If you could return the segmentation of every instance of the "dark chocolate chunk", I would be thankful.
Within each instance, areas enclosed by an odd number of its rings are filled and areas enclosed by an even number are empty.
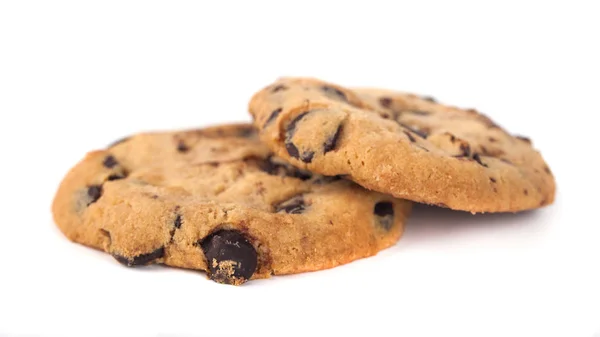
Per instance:
[[[297,147],[291,141],[289,142],[286,141],[285,145],[288,153],[291,157],[298,159],[299,157],[299,151]]]
[[[313,176],[311,172],[294,167],[288,164],[278,163],[274,161],[273,157],[269,157],[264,160],[258,162],[260,169],[267,173],[271,175],[282,175],[290,177],[297,178],[304,181],[309,179]]]
[[[200,244],[206,257],[210,279],[216,282],[225,284],[240,285],[249,280],[257,269],[258,261],[258,254],[247,238],[239,232],[234,230],[220,230],[205,238]]]
[[[300,159],[304,162],[307,163],[311,163],[314,156],[314,151],[305,151],[300,155]]]
[[[415,146],[426,152],[430,152],[430,150],[418,144],[415,144]]]
[[[293,143],[292,138],[296,130],[296,124],[310,112],[308,111],[302,113],[292,120],[288,125],[286,129],[286,136],[285,143],[286,149],[289,155],[294,158],[299,159],[306,163],[310,163],[313,159],[314,153],[313,151],[306,151],[301,154],[295,144]]]
[[[408,137],[411,142],[414,143],[416,142],[416,140],[409,131],[403,130],[404,134]]]
[[[527,189],[524,189],[523,192],[525,196],[529,196],[527,195],[529,194]]]
[[[343,179],[344,178],[340,175],[332,176],[320,176],[319,174],[313,182],[315,184],[324,184],[329,183]]]
[[[131,258],[122,256],[117,254],[112,255],[118,262],[124,265],[129,267],[147,265],[153,263],[157,260],[164,257],[165,253],[164,247],[161,247],[151,252],[145,254],[141,254]]]
[[[116,173],[118,174],[112,174],[108,176],[107,181],[111,181],[123,179],[126,177],[122,174]]]
[[[408,113],[422,116],[426,116],[431,114],[430,112],[421,110],[408,110],[410,111],[405,111]]]
[[[490,153],[486,147],[482,145],[480,145],[480,151],[482,154],[483,155],[489,156],[490,154]]]
[[[275,213],[283,211],[289,214],[299,214],[303,213],[306,208],[304,199],[302,195],[298,195],[288,200],[282,202],[274,206],[275,208]]]
[[[175,219],[174,222],[174,227],[178,229],[181,227],[182,223],[182,219],[181,215],[178,214]]]
[[[408,129],[408,130],[422,138],[426,139],[428,135],[428,134],[420,130],[418,130],[405,124],[401,122],[397,122],[398,124],[404,128]]]
[[[492,183],[496,183],[496,179],[492,177],[489,178]]]
[[[175,220],[173,222],[173,226],[170,230],[170,235],[171,241],[172,243],[176,230],[180,228],[182,224],[182,218],[180,214],[176,214]],[[176,212],[181,208],[178,206],[176,206],[175,211]]]
[[[472,158],[473,158],[474,162],[475,161],[482,166],[487,167],[488,167],[488,165],[482,162],[479,154],[477,153],[475,153]]]
[[[373,212],[375,216],[376,221],[379,226],[386,230],[388,230],[392,228],[394,221],[394,210],[392,202],[382,201],[375,204]]]
[[[531,139],[527,137],[518,135],[515,135],[515,139],[516,138],[520,140],[528,143],[531,144]]]
[[[476,111],[477,115],[478,113],[480,117],[479,117],[483,124],[489,128],[496,128],[501,129],[501,127],[492,120],[489,117],[482,113],[480,113]]]
[[[336,132],[331,136],[327,140],[324,144],[323,148],[323,152],[326,153],[334,149],[337,143],[337,142],[342,130],[342,124],[340,124],[336,130]]]
[[[381,97],[379,100],[380,105],[385,108],[390,108],[392,104],[392,99],[388,97]]]
[[[117,165],[118,165],[118,163],[114,156],[110,155],[109,155],[104,159],[103,164],[103,166],[110,169]]]
[[[339,100],[346,102],[348,102],[348,100],[345,93],[338,89],[330,86],[321,86],[321,90],[330,97]]]
[[[287,90],[288,88],[284,85],[277,85],[270,91],[273,93],[275,93],[279,91]]]
[[[461,156],[468,157],[471,155],[471,151],[470,146],[468,143],[464,142],[462,142],[459,147],[461,151]]]
[[[187,146],[183,140],[179,140],[177,146],[177,151],[181,153],[185,153],[185,152],[189,151],[189,147]],[[221,131],[221,132],[223,131],[219,130],[217,131]]]
[[[241,127],[238,131],[238,136],[244,138],[249,138],[255,135],[256,133],[256,129],[253,127],[249,126],[245,127]]]
[[[111,143],[107,146],[107,148],[111,148],[117,145],[125,142],[127,141],[132,137],[126,137],[119,139]]]
[[[263,128],[267,126],[270,123],[277,118],[278,115],[282,112],[282,108],[278,108],[271,112],[271,113],[268,118],[265,122],[263,126]]]
[[[296,124],[306,116],[310,111],[306,111],[304,112],[303,112],[297,116],[287,125],[286,130],[290,137],[291,138],[295,132]]]
[[[102,193],[102,186],[100,185],[91,185],[93,186],[89,186],[87,191],[87,195],[89,198],[87,205],[89,206],[91,204],[95,202],[101,197]]]

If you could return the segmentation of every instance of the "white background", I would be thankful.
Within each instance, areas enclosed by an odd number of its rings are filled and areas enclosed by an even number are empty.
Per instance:
[[[0,1],[0,122],[1,152],[0,219],[0,335],[153,336],[179,333],[185,336],[255,335],[472,336],[592,336],[600,332],[600,221],[598,217],[598,126],[600,79],[600,12],[594,1],[516,1],[512,2],[396,1],[267,3],[254,0],[235,3],[220,1],[96,1]],[[51,222],[50,203],[65,172],[86,153],[125,135],[141,131],[195,127],[249,119],[245,106],[252,93],[280,76],[313,76],[348,86],[377,86],[434,95],[440,101],[481,110],[512,132],[530,136],[555,173],[559,189],[555,204],[542,210],[515,215],[473,215],[417,206],[401,242],[376,256],[327,271],[254,281],[238,288],[212,283],[201,273],[160,267],[132,270],[121,266],[109,256],[67,241]]]

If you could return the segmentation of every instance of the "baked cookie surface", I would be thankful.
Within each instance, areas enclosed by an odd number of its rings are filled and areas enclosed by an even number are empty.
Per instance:
[[[323,177],[294,167],[272,156],[271,151],[259,141],[255,130],[251,125],[236,124],[225,126],[175,132],[154,132],[138,134],[117,142],[105,150],[90,152],[66,175],[57,191],[52,207],[54,219],[61,231],[71,240],[107,252],[123,265],[134,266],[158,263],[177,267],[207,271],[208,277],[218,282],[238,285],[252,279],[331,268],[357,259],[374,255],[379,251],[392,245],[401,237],[404,222],[410,211],[411,203],[362,188],[354,183],[337,177]]]
[[[295,166],[328,176],[342,175],[369,189],[413,201],[472,212],[514,212],[541,207],[553,203],[555,191],[554,177],[545,161],[527,138],[512,135],[479,112],[438,104],[431,98],[386,90],[365,88],[351,89],[312,78],[282,78],[254,94],[249,104],[249,110],[260,133],[260,137],[277,155]]]

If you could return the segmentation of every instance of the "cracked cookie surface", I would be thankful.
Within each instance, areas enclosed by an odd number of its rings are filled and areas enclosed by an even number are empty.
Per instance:
[[[252,279],[326,269],[372,255],[394,244],[401,237],[404,223],[410,211],[410,202],[367,190],[350,181],[335,177],[326,177],[296,168],[273,156],[270,150],[259,141],[254,128],[245,123],[194,130],[183,130],[179,132],[151,132],[131,136],[114,143],[106,149],[88,153],[64,178],[56,194],[52,207],[54,219],[61,231],[71,240],[107,252],[124,266],[138,266],[157,263],[189,269],[204,270],[213,281],[238,285]]]
[[[389,194],[399,198],[470,212],[513,212],[541,207],[553,203],[555,191],[554,177],[541,155],[527,138],[512,135],[481,113],[440,104],[430,97],[420,97],[413,94],[370,88],[351,89],[312,78],[282,78],[254,94],[248,106],[255,124],[260,130],[260,138],[280,157],[297,167],[330,176],[341,175],[371,190]]]

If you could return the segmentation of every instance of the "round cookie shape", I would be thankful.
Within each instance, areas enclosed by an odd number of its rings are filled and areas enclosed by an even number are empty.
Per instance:
[[[468,110],[439,104],[433,98],[381,89],[365,88],[350,89],[313,78],[282,78],[254,94],[248,106],[261,140],[278,156],[297,167],[328,176],[343,176],[368,189],[392,195],[398,198],[470,212],[514,212],[538,208],[554,202],[555,182],[551,171],[541,155],[527,138],[510,134],[486,116],[472,109]]]
[[[54,219],[61,231],[71,240],[109,253],[121,264],[131,267],[159,263],[176,267],[206,271],[209,278],[220,283],[239,285],[251,279],[327,269],[372,255],[396,243],[402,234],[404,223],[412,207],[410,202],[367,190],[352,182],[338,177],[326,177],[296,168],[273,156],[271,151],[259,141],[254,126],[247,124],[235,124],[195,130],[184,130],[177,132],[152,132],[133,135],[117,142],[105,149],[91,152],[68,172],[57,191],[52,206]]]

